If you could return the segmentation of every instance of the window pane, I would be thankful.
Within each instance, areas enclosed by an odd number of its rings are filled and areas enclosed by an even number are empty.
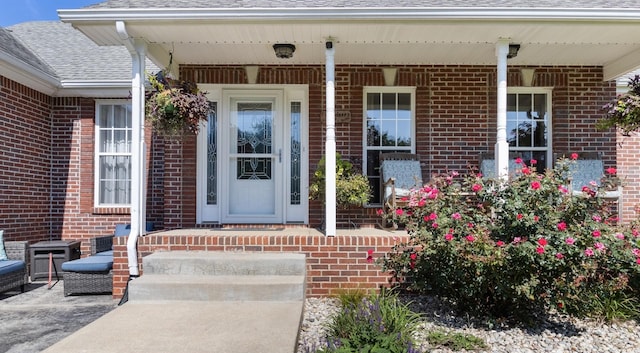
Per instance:
[[[367,145],[370,146],[379,146],[381,145],[381,141],[380,124],[378,121],[367,121]]]
[[[210,111],[208,119],[207,152],[207,204],[212,205],[217,205],[217,128],[217,103],[210,102]]]
[[[507,134],[507,141],[511,147],[516,147],[518,142],[517,138],[518,136],[517,122],[512,120],[512,121],[508,120],[507,122],[507,126],[506,130]]]
[[[110,105],[102,105],[101,107],[100,105],[100,110],[99,123],[100,127],[108,127],[113,125],[112,120],[112,106]]]
[[[382,146],[396,146],[396,120],[382,120]]]
[[[376,93],[368,93],[367,96],[367,119],[380,119],[381,115],[380,114],[381,107],[380,100],[380,94]]]
[[[547,147],[547,136],[546,125],[544,121],[537,121],[535,126],[534,139],[534,147]]]
[[[114,109],[114,128],[125,128],[130,127],[131,123],[130,115],[130,111],[126,107],[122,106],[115,106]]]
[[[396,94],[394,93],[384,93],[382,96],[382,119],[396,119],[397,115]]]
[[[411,146],[411,120],[402,120],[397,122],[397,146]]]
[[[290,128],[291,136],[290,166],[291,170],[291,179],[290,204],[295,205],[301,204],[301,128],[300,124],[301,112],[301,102],[291,102],[291,124]]]

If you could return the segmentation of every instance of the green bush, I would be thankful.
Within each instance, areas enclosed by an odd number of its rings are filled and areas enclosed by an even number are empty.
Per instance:
[[[355,170],[352,163],[342,158],[340,154],[336,152],[336,202],[339,207],[346,208],[352,206],[362,206],[369,201],[372,191],[367,177]],[[325,186],[326,176],[325,165],[326,161],[324,155],[318,164],[309,188],[309,198],[313,200],[318,199],[325,201]]]
[[[617,182],[615,168],[609,168],[600,184],[593,183],[583,186],[582,195],[574,196],[569,189],[569,166],[573,160],[563,160],[553,169],[542,175],[519,159],[517,171],[508,182],[486,179],[475,173],[464,176],[453,173],[433,179],[432,183],[412,192],[408,198],[409,207],[396,210],[396,214],[409,232],[409,242],[398,245],[381,260],[384,269],[390,271],[395,281],[408,288],[436,295],[448,301],[459,310],[476,314],[527,320],[553,308],[577,316],[608,317],[626,307],[622,316],[638,318],[638,301],[629,300],[640,295],[640,234],[635,223],[626,226],[618,225],[617,218],[611,214],[611,204],[602,197],[604,191]]]
[[[341,296],[342,309],[332,320],[328,327],[327,347],[317,351],[323,353],[417,353],[421,351],[414,346],[413,335],[420,322],[420,315],[411,311],[407,305],[400,302],[396,295],[390,292],[383,292],[379,295],[373,294],[359,301],[355,300],[358,296],[353,297],[348,295]]]

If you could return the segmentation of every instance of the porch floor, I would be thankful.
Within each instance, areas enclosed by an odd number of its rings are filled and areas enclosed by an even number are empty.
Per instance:
[[[320,236],[325,234],[316,228],[304,227],[284,227],[277,225],[268,225],[263,227],[254,227],[256,226],[247,227],[243,226],[219,228],[184,228],[165,231],[161,230],[148,233],[147,234],[166,236],[219,236],[232,235],[255,236],[273,235],[276,236]],[[388,236],[396,234],[399,235],[406,235],[406,230],[387,230],[376,228],[358,228],[356,229],[337,229],[336,237],[345,236]]]

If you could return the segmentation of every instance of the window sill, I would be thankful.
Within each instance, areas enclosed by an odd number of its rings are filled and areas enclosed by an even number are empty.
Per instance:
[[[130,215],[130,207],[126,206],[121,206],[123,207],[94,207],[92,213],[98,215]]]

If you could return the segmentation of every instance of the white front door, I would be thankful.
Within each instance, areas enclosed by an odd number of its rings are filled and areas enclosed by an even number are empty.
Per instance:
[[[223,210],[223,223],[282,223],[282,189],[283,185],[282,140],[283,121],[282,95],[280,91],[236,92],[230,91],[224,96],[227,117],[223,131],[225,131],[227,152],[226,165],[226,194]]]
[[[308,183],[308,117],[308,91],[306,86],[289,85],[274,87],[249,88],[245,85],[227,86],[201,84],[200,88],[206,92],[213,110],[198,137],[197,223],[243,223],[266,224],[308,223],[307,187]]]

